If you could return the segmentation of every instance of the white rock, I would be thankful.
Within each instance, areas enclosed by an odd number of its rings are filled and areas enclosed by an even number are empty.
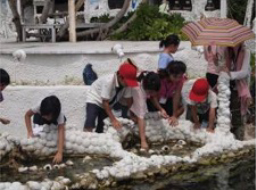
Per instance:
[[[28,171],[28,167],[19,167],[18,170],[20,173],[23,173]]]
[[[41,190],[41,186],[40,183],[33,181],[29,181],[26,183],[31,189],[36,190]]]
[[[38,169],[38,167],[36,166],[32,166],[28,168],[28,170],[33,171],[37,171]]]
[[[67,166],[73,166],[74,164],[71,160],[67,160],[66,163]]]

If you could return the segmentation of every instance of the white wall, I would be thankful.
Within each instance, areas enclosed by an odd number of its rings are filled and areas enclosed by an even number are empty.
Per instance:
[[[60,100],[62,105],[62,109],[67,118],[67,125],[76,127],[82,131],[85,119],[85,105],[86,93],[89,87],[83,86],[49,86],[45,87],[25,86],[8,86],[3,92],[4,97],[4,101],[0,105],[0,117],[8,117],[12,122],[8,125],[4,125],[0,122],[0,133],[6,131],[14,135],[21,137],[26,137],[26,129],[24,119],[25,112],[30,108],[37,104],[41,102],[41,100],[47,96],[52,95],[56,95]]]
[[[96,73],[100,76],[117,71],[121,62],[114,53],[99,53],[90,54],[80,53],[76,54],[66,53],[58,54],[58,52],[52,52],[50,47],[44,52],[30,52],[26,49],[23,50],[28,54],[23,64],[18,62],[17,67],[12,55],[12,50],[1,55],[0,56],[0,68],[3,68],[7,70],[11,76],[13,82],[15,79],[15,65],[16,67],[16,76],[18,84],[42,85],[55,84],[66,84],[65,81],[67,77],[69,81],[69,84],[82,84],[82,73],[84,68],[87,63],[91,63]],[[186,43],[182,42],[180,46],[180,50],[174,54],[175,59],[184,61],[188,68],[189,75],[194,76],[203,76],[206,71],[206,63],[204,56],[200,55],[195,51],[190,49],[190,43]],[[125,53],[126,57],[131,57],[142,70],[157,70],[158,54],[161,52],[146,52],[147,47],[147,43],[144,48],[145,54],[142,49],[140,52],[130,52],[136,48],[135,46]],[[158,44],[155,44],[156,50]],[[77,52],[80,49],[76,49]]]

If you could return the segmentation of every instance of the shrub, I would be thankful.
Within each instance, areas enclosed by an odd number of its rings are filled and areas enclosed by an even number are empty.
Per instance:
[[[158,7],[153,5],[145,4],[141,4],[138,9],[136,13],[137,13],[137,18],[131,23],[126,31],[115,35],[111,36],[111,39],[116,40],[130,40],[134,41],[153,40],[160,40],[172,33],[176,33],[183,40],[187,40],[186,36],[181,33],[181,29],[185,24],[185,19],[179,14],[175,14],[169,15],[160,13]],[[123,23],[129,19],[125,18],[118,24],[119,26]],[[132,14],[128,15],[131,16]]]

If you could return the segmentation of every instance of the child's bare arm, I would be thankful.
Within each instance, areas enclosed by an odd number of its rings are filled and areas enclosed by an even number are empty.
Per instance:
[[[31,118],[34,114],[34,113],[31,109],[27,111],[25,115],[25,122],[27,130],[27,136],[28,138],[33,137],[33,133],[32,128]]]
[[[113,126],[114,127],[118,130],[121,129],[122,125],[121,124],[116,118],[112,112],[109,104],[109,100],[103,100],[103,107],[107,114],[110,119]]]
[[[180,86],[176,91],[173,98],[173,116],[177,118],[179,117],[179,107],[181,98],[181,94],[182,86]]]
[[[162,117],[167,118],[169,117],[165,110],[163,109],[159,103],[158,99],[156,98],[158,97],[151,97],[150,99],[153,104],[157,109],[158,110],[159,110],[162,116]]]
[[[145,123],[144,119],[138,117],[137,119],[138,119],[139,132],[141,141],[141,148],[148,150],[148,148],[149,148],[146,140],[145,129]]]
[[[207,130],[210,132],[214,132],[214,127],[215,113],[216,108],[210,108],[209,113],[209,118]]]
[[[196,129],[200,128],[200,124],[199,120],[197,116],[197,107],[195,106],[190,106],[191,110],[191,113],[194,124],[194,129]]]
[[[62,161],[63,156],[63,152],[65,137],[65,124],[62,124],[58,126],[58,147],[57,152],[53,160],[54,163],[58,163]]]

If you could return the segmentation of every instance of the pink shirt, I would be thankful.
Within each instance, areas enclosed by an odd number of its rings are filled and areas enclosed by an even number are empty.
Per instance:
[[[217,67],[216,64],[218,64],[218,54],[224,54],[224,52],[226,48],[224,47],[218,47],[214,45],[211,46],[211,51],[208,51],[208,46],[204,48],[204,52],[205,58],[208,62],[207,68],[207,72],[209,73],[218,75],[219,72]]]
[[[161,87],[159,93],[159,97],[162,98],[160,97],[167,98],[173,98],[173,96],[178,88],[180,87],[180,90],[182,86],[186,79],[187,79],[185,75],[184,75],[182,79],[180,81],[176,82],[171,82],[166,79],[162,79],[161,82]]]

